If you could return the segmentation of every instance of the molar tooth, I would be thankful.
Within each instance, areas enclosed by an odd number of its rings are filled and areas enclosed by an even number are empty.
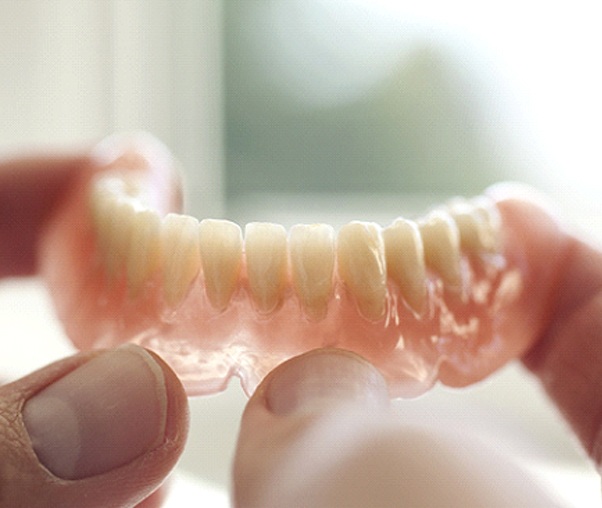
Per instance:
[[[459,199],[453,201],[448,205],[449,212],[456,223],[460,234],[461,245],[466,251],[475,253],[490,252],[494,252],[497,250],[499,219],[496,213],[498,211],[493,203],[489,203],[487,198],[470,201]]]
[[[484,196],[479,196],[469,201],[475,208],[475,214],[479,216],[483,224],[481,241],[486,252],[497,252],[500,247],[500,240],[501,218],[500,213],[494,201],[488,197]]]
[[[435,210],[419,223],[419,227],[424,246],[425,260],[427,265],[438,273],[446,284],[452,289],[459,288],[461,284],[460,257],[460,241],[458,229],[455,223],[449,214],[441,210]]]
[[[135,210],[134,204],[131,199],[117,198],[113,198],[108,208],[106,219],[107,221],[105,252],[105,257],[106,271],[110,279],[116,278],[123,266],[128,254],[129,242]]]
[[[133,216],[128,258],[127,259],[127,275],[129,291],[132,297],[138,296],[145,282],[155,270],[159,268],[161,261],[161,219],[156,211],[148,209],[137,211]]]
[[[118,196],[137,198],[143,190],[143,185],[140,177],[135,175],[133,172],[126,170],[120,171],[115,169],[111,171],[98,174],[95,181],[96,186],[107,190]]]
[[[90,200],[90,208],[92,221],[95,231],[96,240],[99,252],[104,260],[108,256],[110,241],[110,234],[112,223],[112,212],[116,205],[115,204],[117,197],[111,192],[105,188],[95,185],[92,189]]]
[[[379,225],[372,223],[354,221],[342,227],[338,233],[337,251],[338,271],[339,275],[355,298],[361,314],[367,319],[376,320],[383,316],[385,309],[386,285],[386,265],[384,244]]]
[[[227,307],[238,284],[242,262],[242,254],[243,244],[241,228],[235,223],[224,220],[204,219],[199,226],[199,241],[201,260],[203,271],[205,288],[208,299],[217,310],[222,311]]]
[[[257,222],[247,224],[245,228],[245,251],[248,277],[251,294],[259,311],[266,314],[276,309],[282,299],[286,285],[287,267],[287,240],[286,231],[282,225],[270,223],[262,223]]]
[[[399,218],[382,231],[385,245],[386,263],[388,276],[398,285],[407,303],[415,312],[422,313],[426,302],[426,274],[423,241],[418,226],[415,222]]]
[[[201,264],[199,250],[198,220],[190,216],[175,214],[168,214],[163,221],[161,235],[161,241],[164,265],[164,295],[167,302],[170,306],[174,306],[181,302],[198,273]]]
[[[293,285],[308,317],[314,320],[323,319],[327,313],[327,304],[333,288],[333,274],[335,258],[335,235],[333,227],[326,224],[300,225],[292,226],[290,231],[289,244]]]

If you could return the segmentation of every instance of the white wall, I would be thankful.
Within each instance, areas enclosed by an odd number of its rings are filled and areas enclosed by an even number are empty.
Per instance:
[[[213,0],[180,0],[176,2],[157,0],[0,0],[0,150],[27,149],[33,145],[69,145],[77,142],[94,140],[115,131],[144,129],[155,133],[173,149],[189,175],[190,212],[197,215],[219,214],[221,208],[222,125],[221,117],[220,2]]]

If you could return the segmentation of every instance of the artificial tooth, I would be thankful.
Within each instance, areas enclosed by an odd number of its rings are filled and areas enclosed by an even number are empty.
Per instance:
[[[415,311],[419,313],[423,311],[426,300],[426,274],[423,241],[418,226],[415,222],[399,218],[382,231],[385,247],[387,274],[399,287],[408,305]]]
[[[128,254],[129,243],[132,227],[133,218],[135,214],[135,206],[131,199],[114,198],[109,206],[106,218],[107,222],[105,255],[106,271],[110,279],[116,278],[123,266]]]
[[[96,191],[110,194],[116,198],[138,198],[142,193],[143,186],[140,181],[130,175],[126,176],[122,175],[117,176],[110,173],[104,173],[101,175],[97,176],[92,185]]]
[[[129,291],[132,297],[137,297],[144,283],[150,276],[155,271],[159,268],[161,260],[161,219],[156,211],[149,209],[137,211],[133,216],[130,242],[129,247],[129,254],[127,260],[127,274]]]
[[[168,214],[163,221],[161,235],[161,240],[163,260],[164,284],[164,295],[168,305],[175,306],[184,298],[191,284],[196,277],[200,268],[200,262],[198,230],[198,221],[191,216],[175,214]]]
[[[325,224],[314,224],[312,225],[294,225],[290,231],[289,244],[293,285],[308,317],[315,320],[323,319],[326,315],[328,300],[332,293],[333,285],[333,274],[335,258],[335,235],[333,227]]]
[[[91,215],[95,231],[95,236],[99,251],[105,259],[109,251],[110,238],[110,234],[112,222],[111,214],[115,206],[116,196],[108,190],[98,186],[94,186],[92,192],[90,200]]]
[[[488,252],[494,252],[498,250],[500,246],[499,234],[501,227],[501,217],[498,209],[493,200],[485,196],[478,196],[469,202],[474,206],[475,212],[480,218],[483,224],[482,231],[482,237],[481,242],[484,248]]]
[[[220,311],[224,310],[228,305],[233,294],[238,284],[242,262],[242,256],[243,242],[241,229],[237,224],[224,220],[204,219],[199,226],[199,242],[206,294],[213,307]]]
[[[245,250],[247,270],[250,291],[257,308],[262,313],[269,313],[276,309],[283,297],[286,284],[287,270],[287,239],[286,232],[283,226],[278,224],[257,222],[247,224],[245,228]]]
[[[437,210],[428,215],[419,225],[421,235],[424,246],[425,260],[427,265],[439,274],[445,283],[451,288],[459,288],[461,284],[460,257],[460,241],[458,229],[455,223],[449,214],[441,210]]]
[[[355,298],[359,309],[362,315],[369,320],[377,320],[383,316],[385,309],[386,287],[386,265],[384,244],[379,225],[372,223],[354,221],[342,227],[339,231],[337,245],[337,258],[339,275]]]
[[[469,252],[479,253],[484,252],[495,252],[497,245],[497,233],[496,220],[493,205],[489,206],[487,202],[456,200],[449,205],[449,211],[457,226],[459,231],[462,248]]]

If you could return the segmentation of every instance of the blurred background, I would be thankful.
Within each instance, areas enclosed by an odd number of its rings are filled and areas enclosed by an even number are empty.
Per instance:
[[[321,220],[338,224],[351,218],[387,222],[400,213],[414,213],[453,194],[472,195],[498,180],[521,180],[547,192],[583,233],[602,241],[601,185],[602,85],[602,8],[597,0],[576,0],[570,3],[518,0],[499,2],[424,0],[417,2],[393,0],[0,0],[0,152],[5,153],[87,144],[115,131],[148,130],[166,142],[182,163],[186,177],[187,211],[198,217],[225,217],[243,223],[255,220],[276,220],[285,223]],[[489,382],[461,393],[438,389],[418,401],[401,403],[400,408],[454,421],[469,421],[485,433],[503,435],[546,482],[566,486],[573,502],[577,492],[594,493],[599,504],[599,482],[536,386],[518,367],[510,367]],[[0,335],[11,338],[8,353],[0,356],[0,371],[14,377],[70,351],[38,281],[10,281],[0,284]],[[193,401],[193,432],[180,471],[206,483],[205,490],[223,498],[243,398],[235,382],[223,395]],[[40,347],[32,354],[31,337],[39,337]],[[588,506],[584,496],[575,506]]]

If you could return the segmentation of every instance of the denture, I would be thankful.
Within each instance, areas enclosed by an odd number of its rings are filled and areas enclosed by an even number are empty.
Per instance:
[[[81,349],[110,347],[130,341],[157,351],[174,368],[191,396],[222,391],[232,376],[238,376],[245,391],[250,394],[269,371],[290,357],[316,348],[327,347],[351,350],[375,364],[387,379],[392,396],[417,396],[430,388],[438,380],[452,386],[462,386],[478,380],[526,350],[536,337],[546,309],[544,297],[552,286],[563,249],[547,246],[545,262],[532,263],[534,250],[541,249],[555,225],[541,210],[518,200],[499,200],[489,196],[454,200],[415,220],[400,217],[384,228],[376,223],[353,221],[337,230],[326,224],[295,225],[288,232],[280,224],[253,222],[242,229],[232,221],[212,219],[200,220],[178,213],[181,206],[179,180],[170,154],[163,145],[146,135],[107,138],[94,149],[93,158],[47,226],[40,249],[41,268],[68,336]],[[531,226],[524,215],[540,217],[540,224]]]

